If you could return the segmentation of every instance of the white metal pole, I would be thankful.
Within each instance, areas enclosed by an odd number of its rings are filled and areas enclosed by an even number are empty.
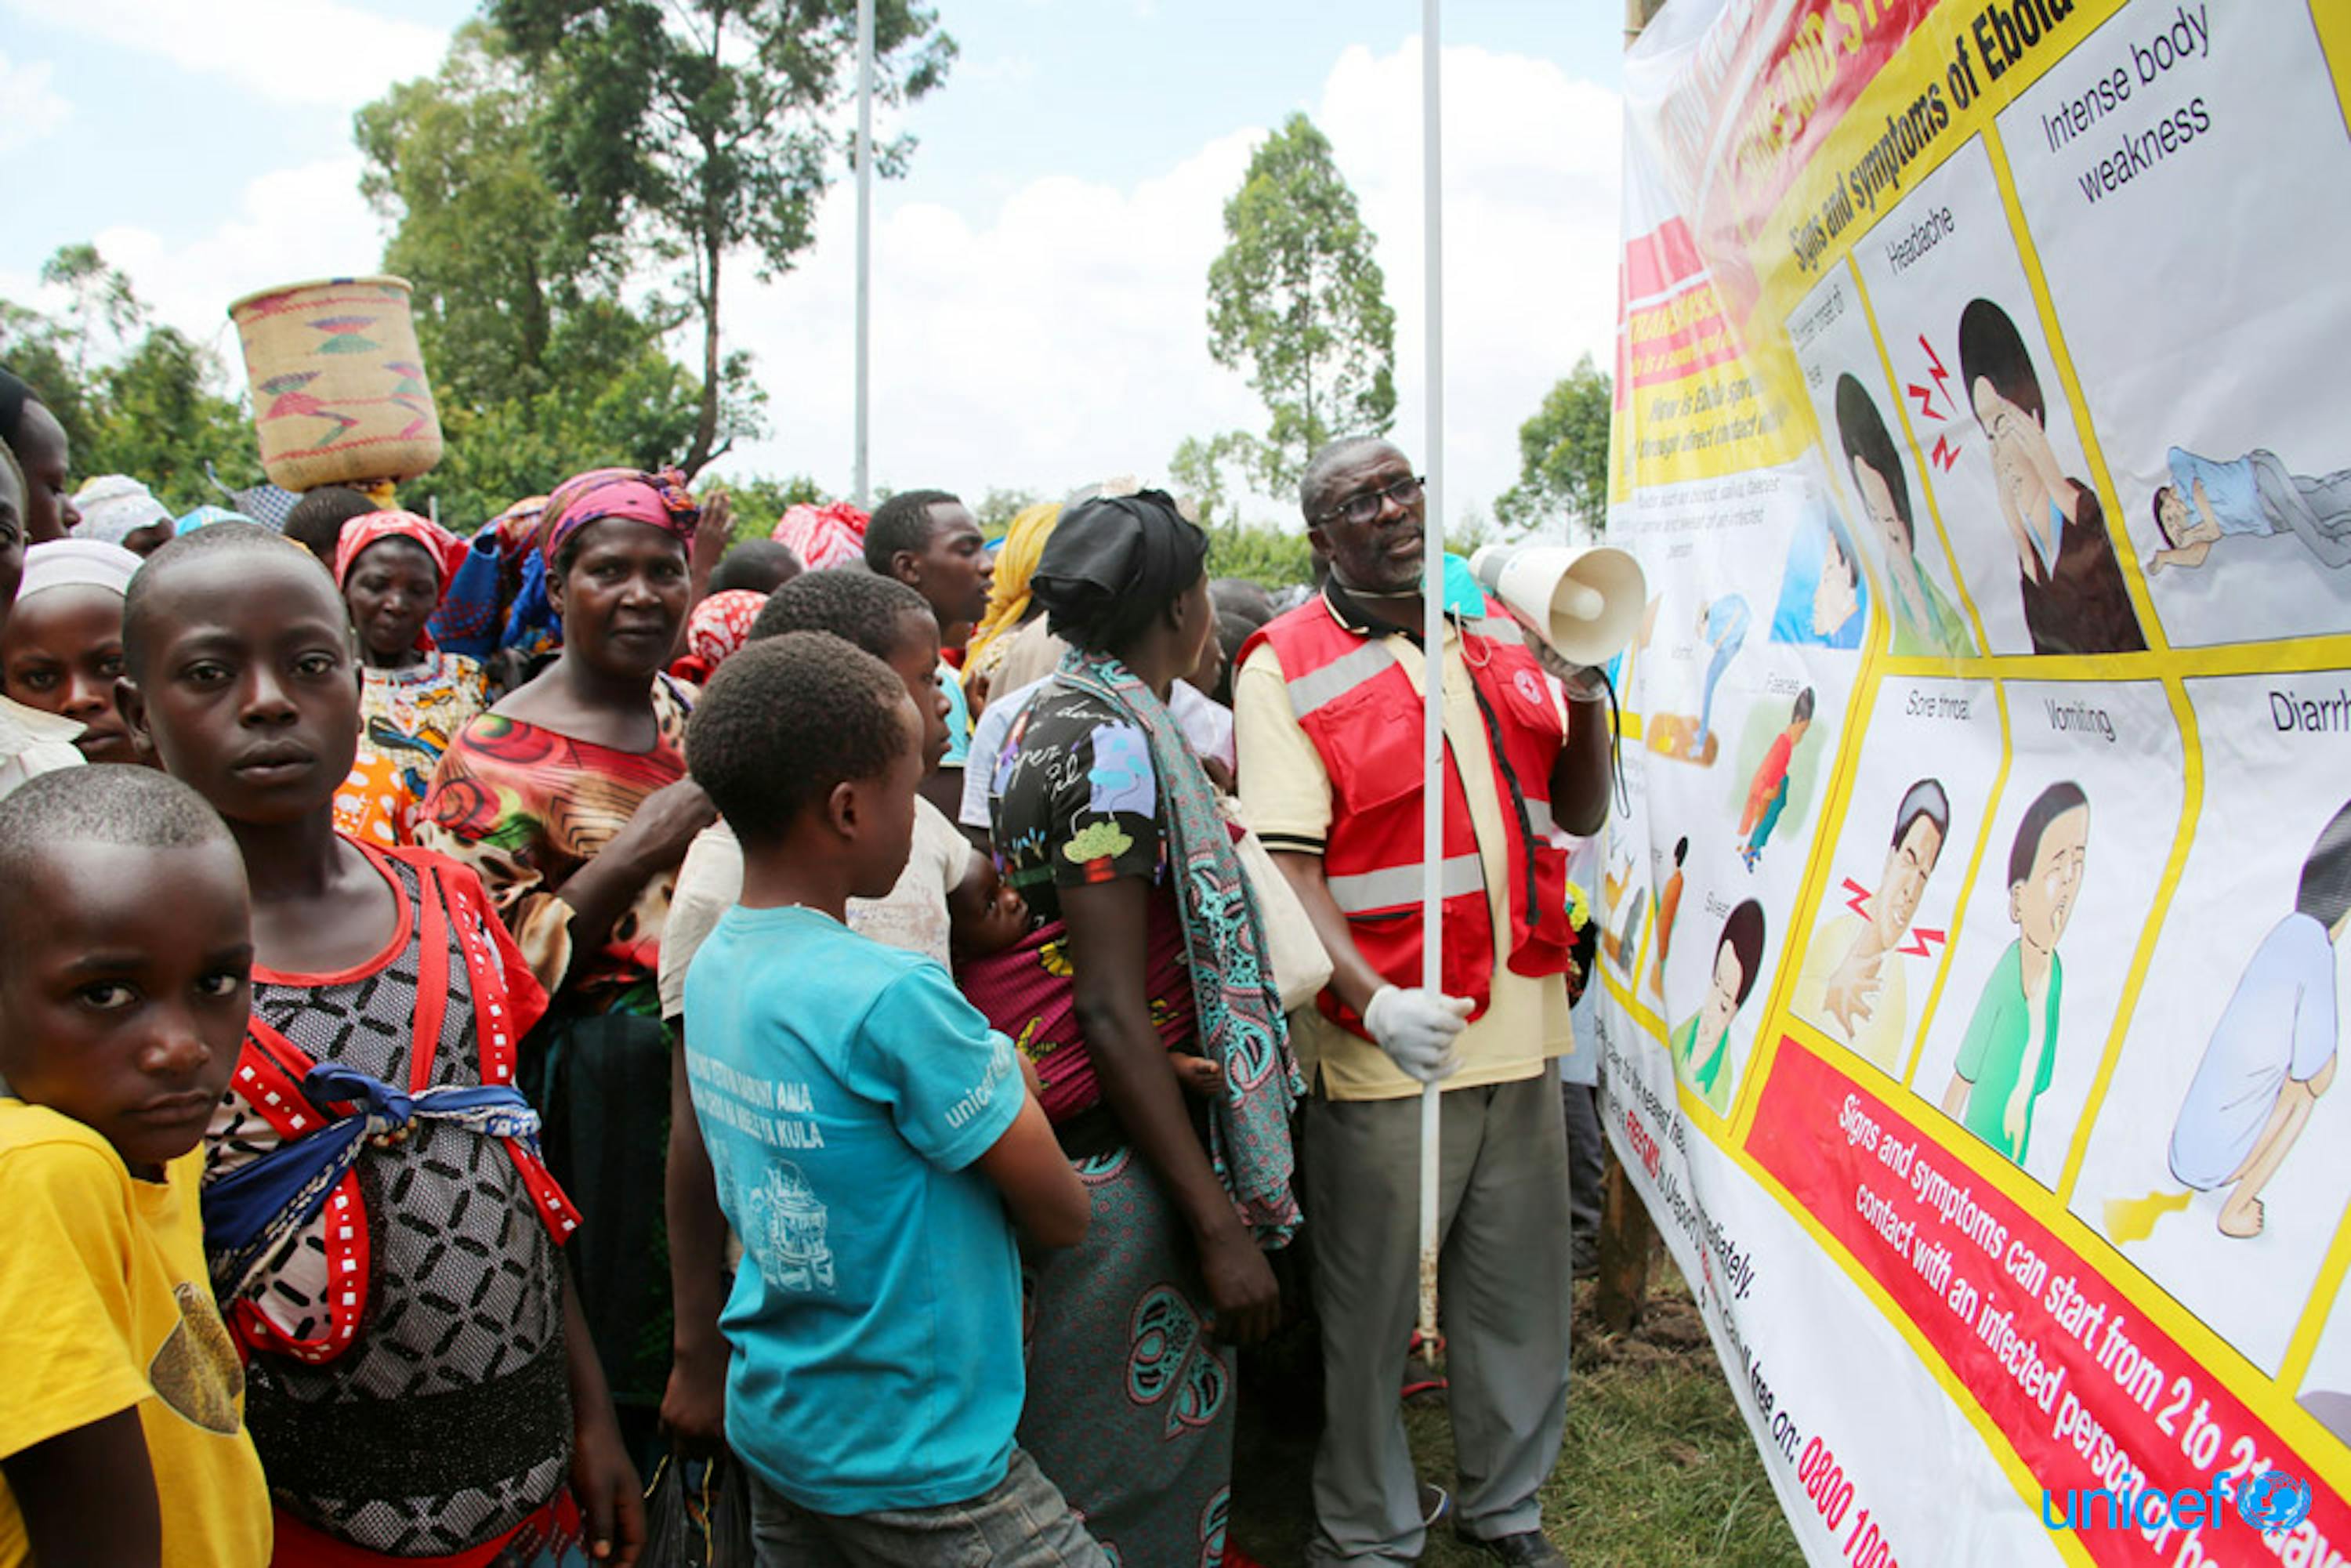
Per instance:
[[[1440,0],[1423,0],[1425,305],[1426,433],[1425,440],[1426,497],[1424,744],[1423,987],[1433,994],[1441,989],[1443,822],[1445,772],[1443,628],[1445,455],[1442,261]],[[1434,1356],[1437,1335],[1440,1084],[1425,1085],[1421,1101],[1419,1327],[1426,1354]]]
[[[874,76],[874,0],[859,0],[857,11],[858,110],[855,162],[858,203],[857,214],[854,349],[854,400],[853,501],[861,509],[870,505],[869,444],[871,246],[872,189],[872,110]]]

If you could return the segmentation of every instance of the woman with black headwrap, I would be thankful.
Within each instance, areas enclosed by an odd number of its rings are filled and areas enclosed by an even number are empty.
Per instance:
[[[37,544],[65,538],[80,519],[68,489],[68,442],[62,425],[33,388],[15,375],[0,368],[0,434],[16,458],[25,482],[26,543]]]
[[[1290,1186],[1290,1114],[1302,1090],[1265,952],[1263,929],[1210,784],[1165,704],[1173,682],[1195,668],[1216,625],[1204,571],[1207,538],[1162,492],[1147,491],[1072,507],[1045,546],[1031,588],[1071,652],[1014,723],[990,829],[998,863],[1042,925],[1061,923],[1090,1091],[1063,1105],[1056,1128],[1091,1191],[1092,1222],[1081,1247],[1052,1257],[1038,1275],[1022,1443],[1086,1518],[1090,1531],[1129,1564],[1212,1561],[1223,1535],[1234,1430],[1230,1344],[1259,1339],[1277,1326],[1280,1295],[1261,1249],[1284,1245],[1300,1221]],[[1193,1019],[1187,1049],[1215,1062],[1224,1079],[1197,1123],[1187,1109],[1145,981],[1155,940],[1181,943]]]

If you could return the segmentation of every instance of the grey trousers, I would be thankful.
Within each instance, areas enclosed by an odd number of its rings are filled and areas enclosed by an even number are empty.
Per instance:
[[[754,1551],[758,1568],[956,1568],[983,1564],[1021,1568],[1110,1568],[1110,1563],[1055,1487],[1023,1449],[1014,1448],[1004,1480],[977,1498],[952,1505],[852,1516],[823,1516],[799,1507],[750,1473]]]
[[[1458,1528],[1489,1539],[1541,1529],[1539,1491],[1560,1455],[1570,1369],[1571,1236],[1566,1142],[1554,1071],[1513,1083],[1451,1091],[1441,1096],[1440,1310],[1458,1476]],[[1426,1536],[1398,1399],[1417,1310],[1419,1100],[1332,1102],[1317,1093],[1306,1107],[1303,1155],[1305,1210],[1313,1228],[1314,1290],[1323,1333],[1326,1424],[1312,1473],[1318,1526],[1307,1560],[1315,1564],[1412,1562]]]

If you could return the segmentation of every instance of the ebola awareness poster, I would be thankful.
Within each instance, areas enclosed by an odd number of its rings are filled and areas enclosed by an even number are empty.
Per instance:
[[[2342,387],[2351,329],[2351,5],[2326,0],[1675,0],[1626,58],[1625,206],[1608,539],[1641,559],[1650,593],[1637,638],[1617,664],[1627,800],[1610,823],[1599,889],[1603,1113],[1616,1147],[1699,1298],[1782,1505],[1815,1564],[2337,1565],[2351,1562],[2351,1083],[2338,1083],[2351,917],[2351,424]]]

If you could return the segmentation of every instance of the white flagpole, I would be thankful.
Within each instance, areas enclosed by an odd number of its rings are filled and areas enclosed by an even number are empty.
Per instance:
[[[854,437],[852,485],[854,504],[862,508],[869,506],[870,298],[872,168],[872,110],[874,75],[874,0],[859,0],[857,10],[858,103],[855,168],[857,183],[856,279],[854,321]]]
[[[1443,726],[1444,484],[1445,447],[1442,308],[1440,0],[1423,0],[1425,316],[1426,428],[1425,443],[1426,476],[1425,586],[1423,956],[1421,985],[1433,995],[1441,989],[1443,822],[1446,756]],[[1425,1084],[1421,1100],[1418,1324],[1426,1355],[1434,1358],[1437,1334],[1440,1084]]]

